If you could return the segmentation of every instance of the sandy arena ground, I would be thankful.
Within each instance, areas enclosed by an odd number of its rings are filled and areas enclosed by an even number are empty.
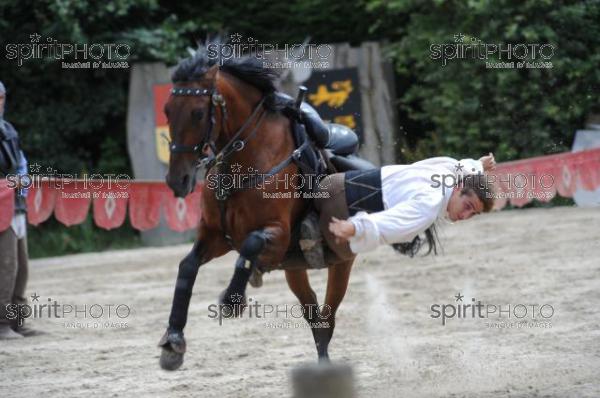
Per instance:
[[[600,209],[557,208],[499,212],[454,225],[442,227],[443,255],[410,260],[387,247],[359,257],[350,282],[348,294],[338,313],[338,323],[330,350],[333,361],[353,364],[358,397],[599,397],[600,389]],[[61,305],[124,304],[131,308],[131,315],[124,319],[103,317],[94,329],[94,318],[34,319],[29,322],[34,328],[47,331],[47,335],[0,343],[0,397],[147,397],[290,397],[289,372],[294,366],[316,360],[312,337],[301,319],[250,319],[226,320],[222,326],[209,316],[208,309],[230,278],[235,257],[232,253],[201,268],[196,284],[186,334],[189,349],[183,367],[177,372],[165,372],[158,367],[159,348],[155,347],[166,326],[178,263],[190,245],[60,257],[32,262],[29,293],[37,293],[44,304],[50,297]],[[460,292],[467,304],[474,298],[493,305],[549,304],[555,312],[545,323],[498,328],[500,321],[519,321],[513,317],[448,319],[446,325],[430,317],[432,304],[457,304],[454,296]],[[287,287],[282,271],[265,275],[265,285],[259,289],[249,288],[249,296],[263,304],[293,305],[297,302]],[[313,286],[322,299],[327,272],[311,272]],[[127,322],[127,328],[105,327],[105,322]],[[291,321],[292,328],[266,328],[265,323],[276,325]]]

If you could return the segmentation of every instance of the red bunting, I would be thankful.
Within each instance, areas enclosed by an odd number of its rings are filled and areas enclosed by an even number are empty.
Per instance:
[[[39,185],[34,184],[28,189],[27,204],[27,217],[29,223],[35,226],[47,220],[51,215],[54,209],[56,197],[58,190],[49,186],[48,181],[44,181]]]
[[[133,228],[140,230],[147,230],[155,227],[159,224],[160,218],[160,209],[164,192],[161,186],[166,186],[162,183],[132,183],[129,188],[129,217]]]
[[[93,210],[94,220],[97,226],[108,230],[120,227],[124,222],[126,215],[127,203],[129,195],[128,190],[121,190],[117,187],[113,190],[107,188],[94,190],[93,195],[94,199],[93,204]]]
[[[527,159],[499,164],[496,169],[491,175],[495,182],[496,195],[495,208],[501,210],[509,201],[513,206],[521,207],[535,199],[544,202],[550,201],[557,193],[564,197],[572,197],[575,191],[579,188],[586,190],[594,190],[600,187],[600,149],[593,149],[577,152],[570,152]]]
[[[57,192],[54,213],[56,219],[63,224],[67,226],[70,226],[82,223],[86,218],[89,210],[91,199],[91,191],[83,187],[83,184],[68,183],[59,188]]]
[[[564,197],[572,197],[577,188],[578,171],[575,164],[570,164],[566,162],[561,162],[556,164],[556,167],[553,171],[555,172],[551,175],[555,176],[556,192],[560,195]]]
[[[600,151],[594,162],[589,160],[590,156],[584,153],[580,152],[573,157],[572,163],[577,165],[578,171],[578,185],[584,190],[589,191],[593,191],[600,186]]]
[[[14,213],[14,190],[8,187],[8,181],[5,179],[1,179],[0,182],[0,231],[6,230],[11,224]]]
[[[112,229],[121,226],[125,219],[128,206],[130,221],[134,229],[147,230],[159,225],[161,209],[167,224],[172,230],[182,231],[194,228],[198,225],[202,216],[202,206],[201,199],[202,185],[198,184],[194,192],[183,199],[176,198],[164,182],[144,182],[128,181],[128,190],[123,190],[117,185],[96,188],[88,182],[88,187],[84,186],[82,181],[45,181],[36,181],[30,188],[27,199],[29,224],[37,225],[47,220],[54,210],[56,219],[68,226],[83,222],[88,214],[90,204],[93,199],[93,214],[96,225],[105,229]],[[600,149],[583,151],[559,154],[499,164],[492,176],[495,180],[496,195],[495,208],[501,210],[508,202],[515,206],[522,206],[534,200],[550,201],[557,193],[564,197],[572,197],[576,189],[594,190],[600,187]],[[8,187],[8,181],[0,178],[0,232],[9,227],[14,213],[14,191]]]
[[[169,190],[165,193],[165,200],[163,206],[167,223],[170,229],[180,232],[197,227],[200,221],[201,213],[201,196],[202,186],[198,185],[195,190],[184,199],[174,197],[173,193]]]

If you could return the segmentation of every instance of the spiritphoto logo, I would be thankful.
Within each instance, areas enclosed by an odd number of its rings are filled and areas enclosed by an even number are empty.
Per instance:
[[[306,174],[296,173],[281,175],[270,175],[267,173],[262,173],[257,169],[250,167],[244,170],[239,163],[235,163],[230,166],[230,173],[209,174],[206,178],[205,183],[205,187],[216,192],[218,196],[226,196],[227,192],[234,190],[250,188],[255,189],[262,190],[263,199],[298,198],[319,198],[328,196],[327,192],[320,193],[311,191],[319,184],[323,188],[328,187],[331,182],[329,176],[325,174]],[[284,190],[288,192],[277,192],[277,190]]]
[[[30,43],[10,43],[5,46],[7,60],[16,60],[18,66],[22,66],[24,61],[33,60],[57,60],[62,61],[62,69],[97,69],[128,68],[129,65],[127,61],[131,53],[131,49],[129,45],[124,43],[63,43],[49,36],[45,38],[36,32],[29,35],[30,39]]]
[[[6,318],[10,320],[14,320],[19,326],[23,324],[26,319],[59,319],[63,320],[63,327],[73,329],[95,329],[118,328],[128,328],[127,320],[131,314],[131,309],[128,305],[121,303],[90,303],[84,304],[60,303],[49,296],[45,302],[40,300],[41,296],[34,292],[31,296],[31,304],[6,304]]]
[[[440,319],[444,327],[450,320],[481,319],[486,319],[486,327],[491,328],[552,328],[551,319],[555,312],[553,306],[549,304],[530,303],[526,304],[521,303],[515,304],[485,304],[475,298],[471,298],[470,302],[466,300],[464,295],[459,292],[455,297],[454,303],[442,304],[432,304],[430,308],[431,313],[430,317],[434,319]]]
[[[128,174],[96,173],[89,174],[87,173],[80,174],[64,173],[60,173],[51,166],[43,167],[37,163],[33,163],[29,168],[29,173],[23,174],[17,174],[13,173],[6,176],[8,182],[7,187],[11,189],[24,190],[31,188],[39,189],[43,184],[47,185],[50,189],[63,190],[66,188],[72,188],[70,193],[62,192],[63,197],[74,195],[79,198],[96,198],[100,197],[100,192],[95,191],[114,189],[109,194],[115,196],[115,198],[127,197],[127,191],[132,179]]]
[[[234,58],[238,58],[249,55],[263,61],[263,67],[268,68],[289,68],[300,67],[327,68],[329,64],[328,60],[333,50],[331,46],[327,44],[297,43],[290,44],[262,43],[257,39],[253,37],[244,38],[244,36],[238,33],[230,34],[230,40],[226,43],[211,43],[207,45],[207,51],[209,59],[217,60],[221,65],[226,61]]]
[[[548,200],[553,197],[553,188],[555,184],[555,177],[551,174],[545,173],[540,175],[532,173],[509,173],[503,174],[483,173],[480,187],[500,185],[509,192],[498,191],[488,193],[495,199],[505,199],[523,198],[526,196],[530,199]],[[456,173],[440,174],[431,174],[431,188],[442,188],[442,194],[445,195],[447,189],[457,187],[463,177],[467,175],[477,173],[476,169],[467,170],[459,161],[454,167]]]
[[[556,45],[547,43],[486,43],[474,36],[459,33],[454,35],[454,40],[450,43],[435,43],[430,45],[430,57],[432,60],[441,61],[443,68],[449,63],[459,60],[480,60],[485,61],[487,69],[537,69],[554,68],[551,60],[555,53]]]
[[[239,318],[257,319],[262,320],[270,319],[297,320],[304,320],[306,316],[317,321],[312,325],[309,325],[305,322],[299,322],[297,325],[305,325],[316,328],[329,327],[329,323],[325,320],[331,315],[331,307],[327,304],[320,305],[310,304],[304,306],[300,304],[289,305],[287,304],[263,304],[256,300],[250,297],[247,304],[242,302],[243,297],[239,294],[235,293],[231,295],[231,304],[212,304],[208,306],[208,318],[217,320],[221,326],[224,319]],[[289,322],[283,322],[279,327],[277,323],[270,322],[266,322],[265,327],[273,328],[290,327],[302,327]]]

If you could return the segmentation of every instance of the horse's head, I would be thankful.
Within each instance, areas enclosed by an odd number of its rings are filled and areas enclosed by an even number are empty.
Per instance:
[[[192,57],[184,59],[173,72],[172,80],[174,85],[164,110],[167,117],[170,131],[170,157],[167,183],[177,197],[184,197],[192,191],[195,185],[197,167],[201,160],[209,156],[223,159],[231,155],[232,151],[241,151],[245,145],[245,135],[251,133],[264,114],[261,110],[275,111],[289,105],[287,100],[282,100],[274,94],[276,90],[275,82],[278,77],[277,70],[263,67],[262,61],[254,57],[242,57],[223,60],[211,58],[211,52],[204,48],[199,48]]]
[[[198,162],[208,156],[209,150],[208,145],[212,137],[214,127],[211,121],[213,107],[211,103],[215,92],[218,65],[213,66],[192,64],[186,65],[184,61],[172,76],[174,85],[169,98],[163,109],[168,120],[170,135],[170,157],[168,171],[166,178],[167,183],[177,197],[184,197],[194,190],[196,183],[196,174]]]

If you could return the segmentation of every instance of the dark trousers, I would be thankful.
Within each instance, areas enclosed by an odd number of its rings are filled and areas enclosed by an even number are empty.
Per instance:
[[[333,261],[325,252],[327,264],[335,261],[343,261],[351,259],[357,255],[351,251],[348,241],[336,242],[335,236],[330,232],[328,227],[333,217],[344,220],[354,215],[359,211],[370,213],[384,210],[382,198],[380,168],[366,171],[351,171],[343,173],[338,173],[327,176],[319,185],[316,191],[324,196],[314,199],[315,206],[320,214],[320,229],[329,248],[337,258]]]
[[[6,306],[12,304],[26,304],[27,302],[25,295],[26,286],[28,277],[28,265],[27,238],[18,239],[12,228],[10,226],[7,230],[0,232],[0,324],[7,324],[12,322],[6,318]]]

